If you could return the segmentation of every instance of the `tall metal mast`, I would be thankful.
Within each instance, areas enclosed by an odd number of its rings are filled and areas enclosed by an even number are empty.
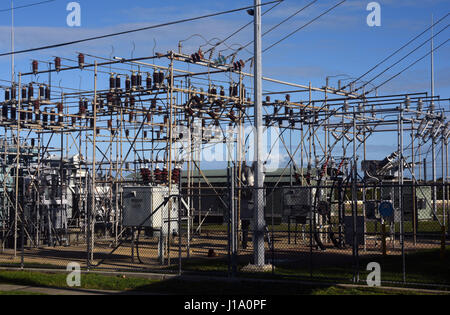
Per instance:
[[[262,121],[262,77],[261,22],[261,0],[255,0],[254,17],[254,97],[255,104],[254,107],[255,114],[254,123],[256,131],[255,140],[255,174],[254,213],[254,264],[257,266],[264,266],[265,262],[264,233],[265,224],[264,219],[264,198],[263,189],[264,181],[262,156],[263,158],[262,143],[263,130]]]

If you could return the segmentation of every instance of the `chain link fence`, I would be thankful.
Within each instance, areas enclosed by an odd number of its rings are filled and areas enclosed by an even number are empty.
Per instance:
[[[82,222],[87,223],[77,225],[70,221],[67,229],[54,223],[61,219],[48,207],[35,214],[30,213],[28,202],[21,202],[17,215],[13,212],[15,201],[13,194],[3,202],[7,207],[2,207],[2,248],[0,254],[0,266],[7,267],[65,269],[69,262],[78,262],[84,269],[101,270],[176,273],[198,273],[212,275],[274,277],[365,283],[373,271],[373,263],[380,265],[382,284],[404,284],[450,286],[448,237],[449,233],[449,185],[387,182],[371,186],[338,181],[307,187],[264,187],[262,195],[260,218],[264,218],[264,229],[258,231],[255,222],[255,189],[236,187],[230,181],[221,187],[177,187],[125,186],[116,192],[102,191],[88,192],[80,205]],[[41,215],[44,219],[34,221],[52,225],[37,243],[33,234],[44,227],[28,224],[30,215]],[[117,213],[105,211],[111,206],[107,203],[118,204]],[[255,251],[255,244],[263,237],[263,247]],[[262,256],[265,265],[255,266],[255,261],[261,261]]]

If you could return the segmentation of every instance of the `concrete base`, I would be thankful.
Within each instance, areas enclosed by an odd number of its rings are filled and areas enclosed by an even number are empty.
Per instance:
[[[271,272],[273,267],[272,266],[271,264],[261,265],[263,266],[253,265],[249,264],[241,269],[242,272],[256,272],[260,273]]]

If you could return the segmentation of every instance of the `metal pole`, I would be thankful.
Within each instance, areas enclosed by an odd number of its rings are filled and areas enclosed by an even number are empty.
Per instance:
[[[93,138],[92,167],[92,181],[91,204],[90,213],[89,215],[91,219],[90,222],[90,235],[89,239],[90,243],[90,254],[89,259],[91,263],[94,257],[93,253],[94,249],[94,233],[96,204],[95,203],[96,197],[95,199],[96,181],[96,144],[97,122],[97,61],[95,61],[94,88],[94,104],[93,108],[94,114]]]
[[[255,170],[254,219],[254,233],[253,237],[254,245],[254,264],[257,266],[262,266],[265,264],[264,233],[264,228],[265,224],[264,220],[263,181],[263,165],[262,160],[263,156],[262,145],[263,128],[262,121],[262,64],[261,37],[261,0],[255,0],[254,17],[254,54],[255,58],[254,63],[255,68],[254,71],[255,75],[254,80],[254,84],[255,120],[254,124],[256,129],[255,146]]]
[[[400,104],[399,127],[399,150],[400,154],[399,177],[399,199],[400,217],[401,215],[400,222],[400,237],[402,257],[402,268],[403,282],[406,282],[405,256],[404,237],[404,213],[403,196],[404,174],[403,166],[404,162],[403,153],[403,106],[404,105]]]

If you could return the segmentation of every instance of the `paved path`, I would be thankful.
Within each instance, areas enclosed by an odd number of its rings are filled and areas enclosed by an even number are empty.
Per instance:
[[[0,291],[7,292],[14,292],[14,291],[22,293],[35,293],[49,295],[160,295],[155,293],[142,292],[132,291],[119,291],[103,290],[85,289],[81,289],[74,288],[70,289],[58,288],[38,287],[22,285],[0,284]]]

